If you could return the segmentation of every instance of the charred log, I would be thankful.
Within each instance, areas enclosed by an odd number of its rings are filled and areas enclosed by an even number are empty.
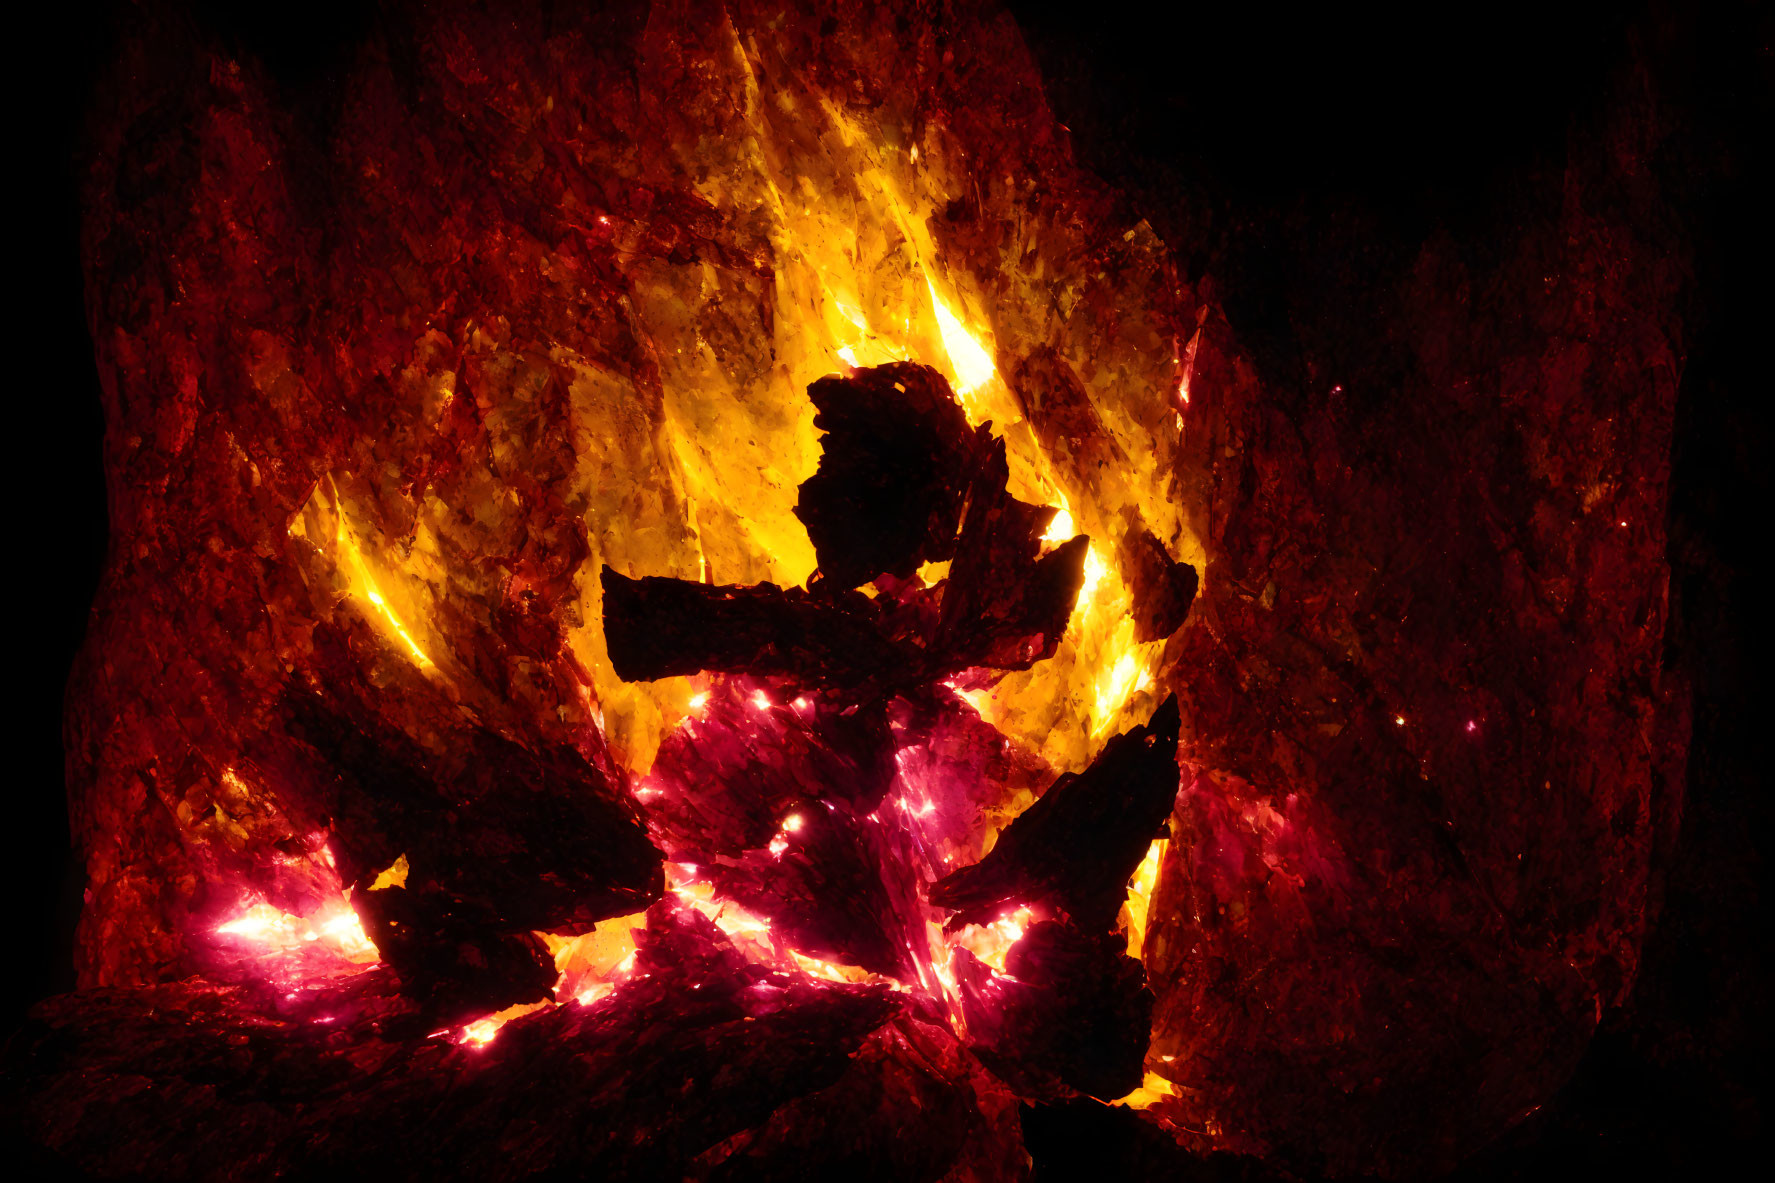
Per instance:
[[[1001,834],[994,848],[979,862],[957,870],[931,886],[927,895],[932,904],[953,911],[950,926],[988,922],[1018,904],[1050,903],[1063,909],[1086,929],[1109,928],[1124,896],[1126,883],[1170,813],[1179,786],[1176,752],[1180,721],[1176,699],[1170,697],[1149,722],[1113,739],[1084,774],[1063,776]]]
[[[614,671],[625,681],[643,681],[707,671],[786,677],[804,686],[851,689],[915,663],[918,656],[886,638],[877,627],[870,598],[857,591],[834,597],[816,597],[799,588],[785,590],[769,583],[748,587],[708,585],[662,577],[629,578],[605,566],[602,572],[605,627]]]
[[[1126,954],[1123,942],[1111,934],[1087,931],[1070,922],[1046,921],[1031,928],[1010,950],[1004,975],[994,974],[965,949],[956,951],[955,967],[971,1042],[987,1066],[1025,1097],[1056,1098],[1075,1092],[1103,1099],[1120,1098],[1141,1084],[1154,1000],[1140,963]]]
[[[820,379],[808,388],[808,396],[818,411],[813,424],[824,433],[820,469],[801,486],[795,514],[804,524],[818,556],[820,580],[838,588],[851,589],[885,574],[906,580],[925,562],[948,560],[952,555],[971,474],[981,450],[984,433],[971,430],[945,379],[928,365],[897,363]]]
[[[945,585],[940,621],[931,647],[947,673],[973,666],[1020,670],[1053,656],[1079,593],[1088,539],[1080,534],[1045,556],[1040,555],[1041,535],[1056,514],[1052,507],[1027,505],[1009,495],[1007,459],[1003,440],[994,440],[974,479],[950,575]]]

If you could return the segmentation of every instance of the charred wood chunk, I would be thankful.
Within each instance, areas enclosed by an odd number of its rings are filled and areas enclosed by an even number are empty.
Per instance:
[[[445,1012],[491,1010],[544,996],[554,980],[552,967],[531,932],[582,932],[605,918],[637,911],[664,893],[661,859],[642,826],[605,777],[572,751],[534,752],[485,728],[469,728],[439,757],[426,752],[400,731],[366,715],[348,718],[315,695],[298,690],[287,699],[287,728],[299,748],[271,764],[321,798],[333,820],[333,843],[342,875],[355,889],[355,903],[383,956],[415,993]],[[408,869],[403,887],[371,890],[379,873],[403,857]]]
[[[1174,561],[1158,538],[1143,526],[1126,536],[1121,547],[1122,568],[1127,575],[1132,593],[1136,640],[1141,643],[1168,638],[1182,626],[1198,589],[1198,574],[1189,564]]]
[[[740,1135],[700,1158],[686,1177],[716,1183],[763,1183],[768,1180],[843,1179],[855,1183],[919,1183],[944,1178],[1021,1179],[1018,1122],[1010,1115],[1015,1102],[1002,1084],[988,1076],[945,1025],[905,1014],[872,1032],[855,1054],[842,1078],[826,1089],[800,1097],[773,1113],[765,1125]],[[1006,1100],[991,1117],[982,1111],[981,1096]]]
[[[421,1004],[428,1019],[440,1026],[452,1026],[519,1003],[546,998],[557,977],[553,962],[541,940],[531,932],[513,932],[481,902],[454,898],[430,886],[415,890],[395,886],[366,894],[356,905],[379,952],[399,976],[403,992]]]
[[[482,731],[447,785],[457,804],[417,847],[408,862],[453,895],[489,901],[507,927],[581,933],[605,918],[637,912],[664,893],[662,860],[639,820],[575,752],[558,750],[536,753],[498,735]]]
[[[1112,934],[1087,931],[1070,922],[1046,921],[1032,927],[1007,955],[1005,975],[996,975],[965,949],[956,952],[955,970],[970,1035],[983,1062],[1020,1093],[1031,1098],[1062,1098],[1069,1090],[1106,1100],[1123,1096],[1141,1084],[1154,1000],[1139,962],[1125,954],[1123,942]]]
[[[625,798],[609,780],[574,751],[555,749],[537,752],[478,725],[449,740],[444,755],[428,754],[397,729],[364,715],[348,719],[314,695],[296,691],[289,698],[288,731],[311,749],[330,781],[329,795],[342,873],[361,890],[398,856],[408,859],[410,888],[434,887],[457,899],[471,900],[504,931],[582,930],[605,918],[637,911],[664,891],[660,857]]]
[[[971,430],[946,381],[933,368],[904,361],[818,380],[807,391],[817,410],[815,426],[825,433],[819,470],[801,485],[796,511],[815,547],[821,579],[841,588],[853,588],[886,574],[906,579],[924,562],[950,558],[980,436]]]
[[[1266,1166],[1258,1158],[1218,1151],[1203,1156],[1182,1147],[1170,1133],[1132,1108],[1104,1104],[1088,1097],[1052,1104],[1022,1105],[1020,1115],[1020,1132],[1032,1162],[1029,1183],[1070,1183],[1082,1179],[1171,1180],[1175,1183],[1280,1183],[1297,1177]]]
[[[937,633],[931,648],[944,673],[979,665],[999,669],[1024,669],[1054,654],[1081,588],[1088,538],[1079,535],[1045,556],[1040,555],[1041,535],[1055,514],[1054,508],[1024,504],[1007,491],[1008,468],[1003,440],[995,440],[975,475],[950,574],[946,582]]]
[[[804,954],[901,978],[912,976],[908,950],[894,935],[902,927],[879,870],[880,856],[862,825],[846,810],[811,802],[786,818],[781,833],[765,847],[732,859],[720,857],[703,867],[718,894],[770,919],[774,932]]]
[[[765,846],[797,804],[831,798],[847,802],[860,813],[872,811],[885,795],[895,776],[894,740],[880,703],[844,709],[818,696],[794,698],[752,678],[716,678],[703,705],[663,742],[645,782],[649,821],[676,860],[700,862]]]
[[[713,586],[665,577],[628,578],[606,566],[602,572],[604,625],[613,669],[625,681],[645,681],[706,671],[788,677],[801,685],[848,689],[904,671],[917,655],[882,635],[871,602],[862,592],[819,598],[799,589],[785,590],[769,583],[752,586]]]
[[[930,903],[954,911],[950,927],[991,921],[1008,908],[1045,901],[1061,908],[1087,929],[1107,928],[1114,921],[1130,877],[1169,815],[1179,786],[1176,749],[1181,721],[1174,695],[1162,705],[1149,722],[1112,739],[1083,775],[1066,774],[1008,826],[986,857],[939,880],[927,891]]]

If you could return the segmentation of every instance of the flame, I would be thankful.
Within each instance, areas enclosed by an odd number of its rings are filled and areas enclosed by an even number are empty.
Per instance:
[[[566,637],[574,662],[592,681],[584,713],[598,720],[615,755],[637,777],[648,772],[661,739],[703,703],[683,678],[627,685],[614,676],[602,630],[600,569],[731,583],[805,584],[816,560],[795,508],[799,485],[817,469],[821,449],[806,386],[837,369],[910,359],[935,365],[950,377],[971,423],[990,422],[1006,446],[1014,496],[1060,507],[1046,539],[1093,536],[1090,588],[1056,658],[1006,680],[993,694],[992,723],[1063,770],[1083,768],[1107,738],[1153,705],[1139,690],[1157,660],[1115,630],[1128,598],[1115,564],[1122,532],[1139,524],[1198,567],[1204,555],[1170,479],[1181,441],[1173,424],[1199,377],[1198,340],[1171,322],[1164,246],[1144,222],[1125,229],[1106,260],[1103,230],[1046,198],[1043,176],[988,175],[942,126],[839,92],[781,41],[727,27],[723,43],[692,51],[712,91],[728,94],[718,133],[680,147],[683,179],[726,225],[742,227],[761,255],[757,269],[657,261],[643,245],[650,228],[607,210],[590,212],[622,261],[630,330],[658,363],[645,399],[630,378],[573,347],[475,323],[454,337],[428,329],[416,339],[399,432],[444,432],[464,365],[488,374],[488,401],[499,406],[506,386],[560,385],[573,461],[556,492],[582,512],[591,551],[572,575]],[[511,554],[514,490],[502,474],[523,465],[520,433],[494,418],[490,467],[420,486],[396,518],[382,516],[381,474],[338,472],[323,479],[292,531],[314,540],[372,624],[417,667],[465,681],[471,661],[454,661],[442,620],[488,619],[502,584],[458,557]],[[1086,466],[1087,450],[1046,450],[1006,376],[1039,348],[1073,372],[1100,428],[1093,448],[1115,462]],[[1005,233],[998,260],[951,240],[943,212],[961,201]],[[546,716],[563,703],[524,703]]]
[[[379,962],[378,950],[365,934],[358,916],[342,898],[326,905],[312,917],[305,917],[285,912],[262,900],[255,900],[230,919],[212,930],[216,935],[238,939],[257,946],[262,953],[273,954],[298,950],[307,945],[320,945],[352,964],[365,965]]]
[[[1011,946],[1021,940],[1034,917],[1029,907],[1021,907],[987,925],[967,925],[951,937],[952,944],[967,949],[982,962],[998,973],[1005,972],[1006,957]]]
[[[1139,960],[1142,956],[1152,897],[1169,840],[1159,838],[1151,844],[1146,855],[1129,882],[1129,890],[1119,919],[1128,936],[1128,955]]]
[[[333,561],[346,597],[358,604],[365,617],[418,667],[431,673],[437,665],[420,645],[403,616],[397,610],[395,600],[409,601],[412,597],[404,591],[397,596],[391,587],[385,592],[385,581],[378,577],[379,556],[374,559],[349,523],[346,507],[334,478],[330,476],[317,484],[308,501],[289,527],[290,536],[307,539],[327,539],[331,544]]]
[[[996,377],[996,369],[990,356],[938,295],[935,287],[927,275],[926,282],[937,321],[942,342],[956,377],[956,391],[964,400]]]
[[[1178,1091],[1171,1081],[1150,1071],[1145,1074],[1142,1085],[1123,1097],[1110,1102],[1115,1105],[1121,1105],[1138,1110],[1145,1110],[1165,1098],[1179,1096]]]
[[[833,963],[807,956],[792,950],[789,954],[796,966],[809,975],[837,982],[858,983],[870,981],[877,976],[859,967]]]
[[[514,1005],[463,1026],[458,1042],[471,1045],[484,1046],[492,1041],[503,1026],[514,1019],[553,1006],[553,1002],[545,1000]]]
[[[639,912],[598,922],[591,931],[577,935],[539,934],[553,957],[558,979],[553,993],[557,1000],[573,997],[583,999],[586,994],[605,986],[613,987],[613,979],[632,961],[636,948],[632,931],[646,926],[646,913]]]
[[[410,868],[405,854],[398,856],[395,862],[378,874],[366,890],[373,891],[383,890],[393,887],[405,887]]]

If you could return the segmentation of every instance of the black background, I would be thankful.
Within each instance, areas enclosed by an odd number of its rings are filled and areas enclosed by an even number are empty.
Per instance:
[[[1395,11],[1241,5],[1148,7],[1101,1],[1012,4],[1082,161],[1119,187],[1181,255],[1189,277],[1213,276],[1235,332],[1281,398],[1317,369],[1362,367],[1380,349],[1382,326],[1360,311],[1394,288],[1426,235],[1446,232],[1477,256],[1507,245],[1513,224],[1556,192],[1569,138],[1592,134],[1633,80],[1649,81],[1672,132],[1659,165],[1673,216],[1693,255],[1669,527],[1676,618],[1669,654],[1693,673],[1697,704],[1684,823],[1662,914],[1628,1007],[1608,1017],[1576,1076],[1554,1101],[1463,1168],[1462,1179],[1720,1178],[1766,1141],[1760,1085],[1768,1069],[1768,823],[1767,594],[1757,562],[1775,533],[1768,494],[1775,329],[1769,310],[1775,21],[1764,4],[1551,5],[1514,2]],[[64,4],[12,22],[14,194],[9,355],[25,363],[10,392],[13,493],[8,508],[15,728],[4,811],[9,939],[5,1030],[37,999],[72,987],[71,949],[82,878],[69,849],[60,742],[61,695],[103,561],[106,534],[99,399],[79,279],[77,178],[91,86],[112,66],[120,2]],[[293,100],[320,104],[378,18],[373,5],[329,0],[299,4],[187,4],[202,35],[261,59]],[[1141,1177],[1158,1167],[1133,1144],[1096,1136],[1093,1116],[1050,1112],[1030,1119],[1041,1177]]]

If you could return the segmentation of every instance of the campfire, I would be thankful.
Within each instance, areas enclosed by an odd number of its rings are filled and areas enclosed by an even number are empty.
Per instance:
[[[1596,272],[1584,317],[1605,374],[1534,334],[1479,367],[1450,345],[1452,401],[1352,427],[1333,386],[1287,414],[1246,363],[1209,282],[1189,279],[1140,213],[1075,164],[1014,25],[991,7],[657,4],[571,14],[449,6],[366,48],[323,126],[291,118],[254,67],[146,22],[108,114],[89,189],[85,264],[106,408],[113,549],[67,709],[72,804],[89,880],[78,943],[81,990],[43,1005],[7,1053],[7,1094],[42,1151],[92,1175],[233,1178],[336,1172],[422,1177],[1025,1179],[1031,1114],[1108,1106],[1126,1136],[1342,1171],[1406,1173],[1453,1161],[1545,1097],[1632,976],[1683,723],[1660,679],[1663,472],[1636,464],[1665,445],[1675,382],[1658,317],[1624,269]],[[1532,471],[1505,497],[1485,465],[1446,469],[1458,437]],[[1554,235],[1579,264],[1614,248],[1595,211]],[[1486,314],[1441,303],[1451,333],[1481,335]]]

